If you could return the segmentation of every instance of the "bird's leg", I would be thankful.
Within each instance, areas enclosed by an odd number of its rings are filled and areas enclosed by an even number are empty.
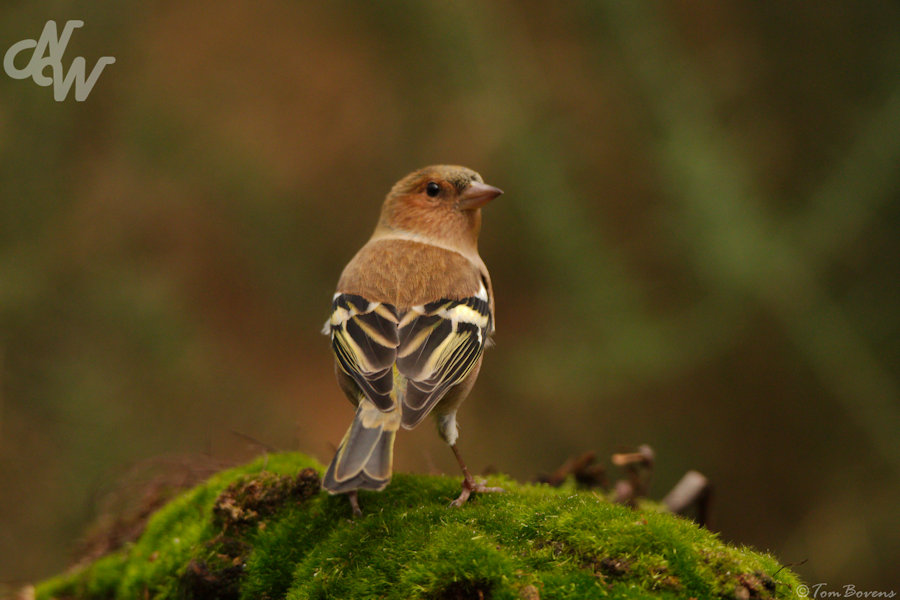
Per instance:
[[[460,496],[450,504],[458,508],[465,504],[472,492],[481,493],[488,493],[503,492],[503,488],[485,486],[483,482],[477,482],[470,473],[454,443],[450,447],[454,454],[463,472],[464,478],[462,485],[462,490]]]
[[[354,517],[358,517],[362,516],[362,512],[359,505],[358,500],[358,494],[357,490],[352,490],[346,494],[350,503]]]

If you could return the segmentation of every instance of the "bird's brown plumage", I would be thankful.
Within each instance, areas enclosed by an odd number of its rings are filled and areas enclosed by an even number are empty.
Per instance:
[[[403,310],[415,305],[425,304],[441,298],[458,299],[476,295],[482,280],[479,268],[458,252],[416,241],[400,239],[382,239],[366,244],[351,261],[344,270],[337,285],[337,292],[359,295],[371,301],[387,303]],[[428,269],[421,269],[422,264],[433,265]]]

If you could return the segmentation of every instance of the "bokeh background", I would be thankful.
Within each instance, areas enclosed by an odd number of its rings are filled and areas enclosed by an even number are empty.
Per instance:
[[[730,540],[772,551],[813,583],[896,590],[900,543],[900,285],[900,8],[896,2],[457,2],[309,3],[284,0],[164,1],[19,1],[0,7],[0,49],[39,35],[47,20],[81,19],[63,59],[113,57],[86,102],[54,102],[52,90],[0,74],[0,580],[9,585],[46,576],[67,566],[102,497],[131,466],[156,456],[202,455],[221,461],[243,460],[265,447],[308,452],[327,462],[353,413],[334,382],[328,341],[319,334],[340,269],[367,238],[391,183],[416,167],[439,162],[469,165],[507,193],[486,209],[481,253],[491,268],[497,296],[498,332],[474,393],[461,412],[461,449],[476,471],[492,466],[524,480],[552,470],[571,455],[593,449],[601,455],[649,442],[658,452],[652,494],[660,498],[688,468],[703,471],[715,484],[711,527]],[[428,426],[400,436],[396,460],[399,470],[457,472],[451,455]]]

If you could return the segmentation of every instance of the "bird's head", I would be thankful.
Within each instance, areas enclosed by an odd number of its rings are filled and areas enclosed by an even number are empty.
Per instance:
[[[395,231],[422,236],[462,250],[476,247],[481,224],[481,207],[503,193],[500,189],[486,184],[477,172],[461,166],[436,165],[420,169],[408,175],[395,184],[385,199],[378,228],[382,231]]]

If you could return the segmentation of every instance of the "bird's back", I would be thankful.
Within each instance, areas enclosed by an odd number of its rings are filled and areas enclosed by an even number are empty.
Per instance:
[[[337,293],[358,295],[370,301],[388,303],[402,312],[412,306],[425,304],[441,299],[456,300],[476,295],[483,286],[489,288],[487,277],[479,268],[460,253],[437,246],[409,240],[383,239],[371,241],[363,247],[344,269],[337,286]]]

